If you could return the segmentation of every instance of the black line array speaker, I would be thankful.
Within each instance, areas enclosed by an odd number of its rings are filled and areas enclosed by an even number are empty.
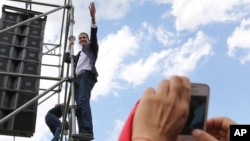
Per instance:
[[[46,21],[46,15],[36,20],[17,27],[0,34],[0,72],[10,72],[22,74],[40,75],[41,70],[42,48],[44,32]],[[38,95],[40,79],[32,77],[26,77],[17,75],[13,76],[5,74],[0,74],[0,120],[4,117],[33,98]],[[37,111],[37,101],[27,108],[5,122],[0,126],[0,134],[5,135],[16,136],[29,137],[33,136],[35,130]],[[5,5],[3,5],[2,10],[2,15],[0,21],[0,28],[1,30],[34,17],[43,13]]]

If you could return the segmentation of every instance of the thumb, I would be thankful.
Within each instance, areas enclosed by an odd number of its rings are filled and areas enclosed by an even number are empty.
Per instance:
[[[218,140],[206,132],[202,130],[196,129],[192,131],[192,135],[195,140],[196,141],[218,141]]]

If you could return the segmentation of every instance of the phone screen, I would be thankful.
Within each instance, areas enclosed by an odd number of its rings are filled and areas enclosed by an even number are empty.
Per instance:
[[[206,106],[208,98],[207,96],[196,95],[192,95],[191,97],[189,111],[189,115],[187,119],[186,123],[181,133],[183,135],[191,135],[192,130],[195,129],[204,129],[206,117]]]

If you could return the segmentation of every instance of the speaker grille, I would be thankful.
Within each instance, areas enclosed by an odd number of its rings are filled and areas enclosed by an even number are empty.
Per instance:
[[[10,30],[0,34],[0,72],[7,72],[4,74],[0,74],[0,118],[4,117],[33,98],[38,95],[39,90],[39,86],[40,80],[34,77],[26,77],[17,75],[13,76],[6,73],[12,72],[13,73],[32,75],[40,75],[41,71],[42,48],[45,24],[46,22],[46,17],[43,17],[36,20],[26,24],[22,25]],[[0,126],[0,134],[5,135],[28,137],[31,137],[35,131],[36,120],[37,110],[37,101],[31,105],[27,108],[20,112]],[[2,9],[2,16],[0,20],[0,29],[3,29],[9,27],[33,17],[43,13],[37,12],[4,5]]]

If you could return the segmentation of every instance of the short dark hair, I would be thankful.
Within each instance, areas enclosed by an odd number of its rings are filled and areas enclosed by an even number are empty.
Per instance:
[[[85,34],[88,39],[89,40],[90,40],[88,34],[86,32],[82,32],[78,35],[80,36],[81,34]]]

